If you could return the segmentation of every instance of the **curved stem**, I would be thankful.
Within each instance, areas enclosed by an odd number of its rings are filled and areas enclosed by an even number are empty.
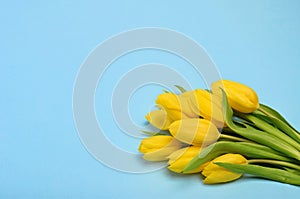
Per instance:
[[[271,134],[280,139],[296,149],[296,150],[300,151],[300,143],[299,143],[295,140],[277,128],[271,125],[265,121],[254,115],[250,114],[239,114],[240,117],[247,119],[254,123],[257,127],[270,134]]]
[[[290,125],[286,119],[278,112],[272,108],[266,105],[262,104],[261,103],[258,109],[260,111],[266,115],[270,117],[276,118],[288,124],[289,125]]]
[[[256,110],[259,111],[264,114],[271,117],[275,117],[273,116],[266,111],[260,107]]]
[[[229,135],[222,134],[221,133],[220,138],[229,139],[235,141],[245,142],[249,142],[253,143],[253,142],[246,139],[241,138]]]
[[[269,159],[282,161],[286,162],[295,161],[290,158],[286,157],[274,150],[268,147],[258,144],[247,142],[241,142],[223,141],[219,141],[215,143],[208,146],[202,150],[201,150],[200,154],[199,154],[192,159],[185,168],[184,167],[183,173],[194,170],[196,168],[207,162],[212,160],[217,157],[223,154],[230,153],[237,153],[242,155],[250,159]]]
[[[289,157],[293,158],[299,161],[300,161],[300,151],[299,151],[292,146],[291,146],[287,143],[279,138],[271,134],[258,130],[257,129],[246,124],[243,124],[243,127],[238,126],[232,121],[233,111],[229,105],[227,97],[225,92],[222,89],[223,97],[222,101],[224,112],[224,119],[228,127],[234,131],[241,136],[248,139],[271,148],[279,152],[284,154]]]
[[[293,168],[300,171],[300,166],[297,165],[289,162],[280,161],[276,160],[262,159],[250,159],[252,160],[248,160],[249,165],[250,164],[257,163],[265,163],[278,165],[282,166],[286,166],[292,168]]]
[[[266,105],[262,104],[261,103],[258,109],[260,111],[266,115],[272,118],[275,118],[281,121],[287,125],[292,129],[299,134],[299,132],[290,124],[289,123],[281,114],[272,108]]]
[[[296,185],[300,185],[300,175],[284,170],[276,168],[272,168],[258,165],[250,164],[236,164],[221,162],[214,163],[236,173],[243,173],[253,175],[264,178],[269,179],[280,182]]]

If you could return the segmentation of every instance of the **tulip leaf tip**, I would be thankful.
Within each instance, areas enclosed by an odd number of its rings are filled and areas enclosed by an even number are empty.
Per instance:
[[[186,89],[179,85],[173,85],[182,93],[186,92]]]

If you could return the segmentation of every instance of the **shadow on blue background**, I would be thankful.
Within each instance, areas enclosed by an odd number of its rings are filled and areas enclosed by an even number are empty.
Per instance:
[[[1,39],[0,51],[1,55],[0,80],[0,88],[2,92],[0,100],[0,154],[1,158],[0,169],[0,198],[63,198],[67,197],[78,198],[184,198],[188,197],[215,198],[253,198],[258,197],[271,198],[294,198],[300,194],[299,187],[258,179],[248,178],[224,185],[204,186],[198,175],[182,176],[172,174],[166,170],[140,175],[121,173],[104,166],[94,159],[85,149],[79,139],[74,125],[72,113],[72,95],[75,78],[80,66],[90,51],[97,45],[112,35],[134,28],[152,26],[172,29],[183,33],[192,38],[205,48],[218,67],[224,78],[242,82],[257,90],[261,101],[279,110],[296,128],[300,129],[299,102],[300,42],[300,1],[265,1],[236,1],[192,2],[156,1],[147,2],[133,1],[120,2],[82,1],[51,1],[47,2],[31,1],[3,1],[0,9]],[[148,62],[166,62],[190,78],[195,88],[204,83],[187,70],[182,70],[185,65],[174,58],[157,53],[146,52],[122,59],[124,63],[118,62],[112,67],[133,66]],[[143,98],[141,93],[137,93],[133,98],[129,107],[133,118],[139,122],[144,114],[146,104],[151,105],[159,89],[150,87],[140,91],[151,94],[148,101],[140,102]],[[134,151],[139,141],[123,135],[115,128],[113,123],[108,122],[106,128],[115,131],[116,135],[112,135],[111,139],[129,150]],[[107,78],[114,77],[118,78],[117,74],[107,72]],[[101,114],[101,105],[96,104],[97,114]]]

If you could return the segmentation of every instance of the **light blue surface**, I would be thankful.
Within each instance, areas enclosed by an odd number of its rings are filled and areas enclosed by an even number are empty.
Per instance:
[[[98,44],[114,34],[134,28],[152,26],[172,29],[183,33],[192,38],[205,48],[218,67],[224,78],[239,81],[251,86],[258,92],[261,101],[279,110],[296,128],[300,129],[299,101],[300,45],[300,1],[218,1],[208,2],[140,1],[112,2],[102,1],[55,1],[46,2],[38,1],[2,1],[0,9],[0,52],[1,56],[0,79],[1,96],[0,101],[0,198],[156,198],[199,198],[254,198],[259,197],[270,198],[297,198],[300,194],[300,189],[294,186],[263,180],[248,178],[224,185],[204,186],[197,175],[188,176],[178,176],[164,170],[141,175],[122,173],[103,166],[86,151],[77,134],[72,115],[72,95],[75,78],[80,66],[91,50]],[[129,69],[140,64],[152,62],[165,63],[187,76],[194,87],[203,86],[202,80],[186,69],[190,66],[174,57],[158,52],[151,51],[133,54],[123,58],[114,63],[111,72],[107,72],[103,81],[105,92],[110,93],[112,85],[105,81],[111,79],[120,79],[122,72],[113,73],[123,66]],[[150,86],[140,89],[133,97],[128,107],[133,119],[138,123],[143,123],[143,115],[149,110],[159,89]],[[125,149],[135,152],[139,141],[123,134],[114,124],[109,115],[105,122],[106,131],[113,133],[108,136],[113,142]],[[109,111],[108,107],[96,103],[97,114],[99,119]],[[101,96],[97,91],[96,100]]]

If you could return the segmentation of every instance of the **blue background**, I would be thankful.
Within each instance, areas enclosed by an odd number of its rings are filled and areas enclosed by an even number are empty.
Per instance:
[[[80,141],[73,121],[72,106],[72,93],[76,75],[82,63],[92,49],[109,37],[120,32],[140,27],[159,27],[172,29],[183,33],[192,38],[205,48],[218,67],[223,78],[243,82],[256,90],[262,102],[271,105],[281,112],[296,128],[300,129],[299,101],[300,43],[300,2],[296,0],[284,1],[251,0],[241,2],[237,0],[204,2],[205,1],[128,1],[124,2],[110,1],[16,1],[1,1],[0,14],[0,88],[1,92],[0,105],[0,198],[62,198],[66,197],[79,198],[185,198],[189,197],[198,198],[253,198],[257,197],[294,198],[300,195],[300,189],[294,186],[263,180],[248,178],[224,185],[209,186],[203,185],[198,175],[182,176],[172,174],[165,169],[143,175],[122,173],[111,169],[101,164],[88,153]],[[155,52],[145,52],[120,59],[113,67],[132,66],[150,62],[167,63],[188,77],[195,88],[202,84],[200,80],[184,68],[184,63],[171,56]],[[136,93],[130,103],[129,108],[133,118],[141,122],[145,113],[153,103],[158,90],[149,86]],[[111,120],[104,127],[114,134],[108,136],[113,142],[132,151],[136,150],[139,140],[124,136]],[[121,74],[107,72],[106,78],[121,77]],[[98,115],[105,114],[96,103]],[[106,92],[110,90],[109,83],[101,85],[107,85]],[[145,101],[141,100],[148,95]]]

